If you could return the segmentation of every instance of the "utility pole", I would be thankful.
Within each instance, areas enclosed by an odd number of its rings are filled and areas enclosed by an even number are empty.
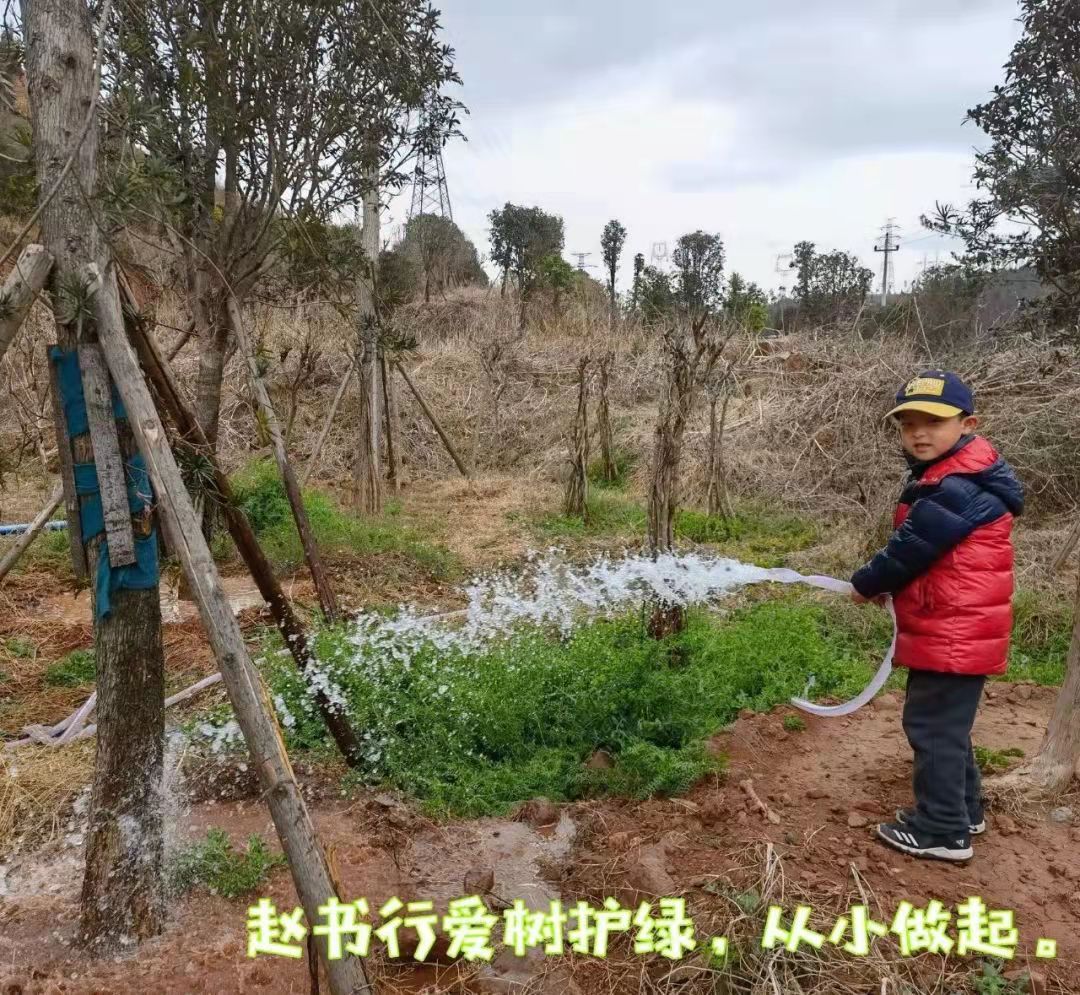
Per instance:
[[[889,258],[892,253],[899,251],[899,228],[894,218],[890,218],[883,230],[883,245],[875,245],[874,251],[883,253],[884,259],[881,306],[886,308],[889,285]]]
[[[577,269],[582,272],[586,272],[587,268],[594,268],[596,264],[590,264],[585,262],[586,259],[594,253],[590,252],[571,252],[570,255],[577,257]]]
[[[669,258],[668,246],[666,242],[656,242],[652,244],[651,253],[651,262],[653,266],[660,266],[667,262]]]

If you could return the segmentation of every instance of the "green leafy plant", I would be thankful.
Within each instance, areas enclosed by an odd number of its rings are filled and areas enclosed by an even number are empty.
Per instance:
[[[785,731],[792,732],[803,732],[807,727],[805,722],[800,716],[794,715],[789,715],[784,718],[782,725]]]
[[[985,961],[982,965],[982,973],[972,979],[972,987],[976,995],[1029,995],[1031,988],[1029,976],[1025,975],[1015,980],[1010,980],[1004,976],[1004,964],[999,961]]]
[[[45,683],[51,686],[66,687],[76,687],[92,683],[96,680],[95,657],[92,650],[75,650],[60,661],[49,666],[45,671],[43,678]]]
[[[171,861],[168,872],[171,888],[182,895],[197,885],[203,885],[213,893],[229,899],[249,894],[266,878],[273,869],[286,863],[285,855],[272,853],[259,834],[249,836],[246,850],[241,852],[234,849],[228,835],[221,829],[213,828],[207,831],[206,839],[192,844],[178,852]]]

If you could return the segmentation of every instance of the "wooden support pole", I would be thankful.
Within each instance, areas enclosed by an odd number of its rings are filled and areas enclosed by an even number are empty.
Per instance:
[[[388,368],[389,364],[385,355],[380,355],[380,372],[384,404],[388,472],[387,477],[392,493],[398,494],[400,490],[400,469],[397,444],[399,435],[399,423],[393,381]]]
[[[143,367],[161,403],[165,407],[182,437],[208,459],[213,473],[216,493],[230,535],[269,609],[286,647],[290,650],[299,670],[304,673],[312,663],[308,635],[295,614],[247,518],[237,504],[229,481],[195,416],[184,398],[170,369],[149,331],[133,309],[127,309],[129,333]],[[362,762],[359,741],[345,715],[330,702],[323,691],[315,689],[313,698],[335,742],[349,766],[358,767]],[[122,283],[120,296],[127,301]]]
[[[395,362],[394,366],[401,374],[407,385],[431,424],[439,436],[462,476],[467,480],[471,480],[471,476],[464,463],[458,454],[449,438],[421,392],[402,365]]]
[[[55,488],[46,504],[27,530],[19,537],[13,547],[0,560],[0,584],[4,580],[50,519],[64,499],[64,489],[62,484],[58,484]]]
[[[309,924],[319,921],[319,907],[334,895],[343,898],[320,844],[290,764],[266,687],[250,659],[239,625],[231,609],[162,424],[131,347],[124,334],[120,302],[113,273],[107,270],[103,280],[93,266],[96,289],[94,296],[100,342],[154,486],[160,515],[199,606],[200,614],[257,773]],[[329,960],[325,938],[316,940],[334,995],[372,993],[361,958],[350,956]]]
[[[0,361],[4,357],[38,294],[45,286],[53,265],[53,257],[42,245],[31,244],[25,247],[0,291]]]
[[[306,485],[310,477],[317,467],[319,459],[346,391],[348,384],[352,377],[358,357],[354,353],[342,378],[307,466],[301,478],[301,486]]]
[[[302,499],[300,487],[288,457],[280,424],[258,367],[257,359],[244,327],[239,305],[234,295],[229,293],[226,303],[228,316],[238,347],[247,364],[256,401],[267,426],[274,452],[304,551],[305,558],[314,583],[324,616],[329,623],[335,624],[340,616],[337,600],[324,567]]]
[[[114,567],[128,566],[136,562],[133,533],[125,470],[113,410],[110,381],[101,348],[95,343],[82,342],[78,347],[78,356],[105,528],[110,564]]]

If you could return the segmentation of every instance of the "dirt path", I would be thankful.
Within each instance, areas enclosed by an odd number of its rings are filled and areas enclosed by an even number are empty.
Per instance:
[[[1031,812],[1029,819],[992,812],[989,832],[976,843],[976,858],[965,868],[917,861],[888,850],[872,838],[872,826],[909,801],[910,755],[900,727],[899,696],[889,695],[845,721],[808,718],[805,732],[784,732],[785,708],[768,715],[745,715],[713,741],[731,757],[727,774],[699,783],[686,798],[633,802],[608,799],[534,810],[524,822],[493,819],[435,825],[388,795],[371,795],[350,806],[309,785],[311,805],[349,898],[366,897],[373,907],[391,897],[436,902],[487,891],[490,906],[520,898],[534,909],[559,896],[567,907],[584,898],[596,906],[611,894],[628,905],[651,895],[685,894],[696,920],[722,924],[732,916],[724,887],[744,887],[758,872],[752,855],[769,845],[784,874],[789,916],[798,899],[816,908],[812,926],[827,933],[826,910],[846,907],[859,879],[869,897],[872,917],[889,922],[900,900],[921,906],[936,898],[949,907],[976,894],[992,909],[1013,909],[1021,936],[1013,969],[1028,964],[1049,978],[1048,992],[1070,992],[1080,959],[1075,923],[1080,910],[1080,831]],[[0,973],[0,993],[94,993],[309,992],[306,968],[298,961],[245,958],[247,900],[227,901],[204,893],[176,903],[168,935],[144,945],[136,957],[93,963],[72,952],[81,868],[78,848],[69,844],[0,869]],[[455,966],[434,955],[432,964],[410,969],[376,963],[381,992],[517,991],[538,970],[531,992],[708,992],[687,975],[674,986],[670,964],[656,957],[605,961],[579,957],[566,965],[554,960],[522,964],[504,956],[491,967]],[[976,742],[987,747],[1036,750],[1049,715],[1054,692],[1026,685],[995,685],[976,725]],[[239,841],[254,831],[273,838],[266,809],[253,799],[192,805],[181,818],[180,835],[193,838],[218,825]],[[284,909],[296,903],[287,872],[278,869],[260,892]],[[780,820],[775,825],[756,810],[739,784],[747,779]],[[1035,961],[1035,942],[1043,936],[1059,941],[1057,961]],[[642,989],[644,971],[654,987]]]

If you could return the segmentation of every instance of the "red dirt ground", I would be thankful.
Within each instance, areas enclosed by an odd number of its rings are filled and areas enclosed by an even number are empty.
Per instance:
[[[935,897],[949,907],[976,894],[992,909],[1014,909],[1020,940],[1012,970],[1028,966],[1043,977],[1039,991],[1078,992],[1080,891],[1080,829],[1049,821],[1045,813],[990,813],[988,833],[976,841],[976,857],[966,867],[923,863],[888,850],[872,837],[872,826],[909,801],[910,754],[900,727],[899,697],[894,693],[846,720],[807,719],[805,732],[783,731],[784,708],[768,715],[745,715],[714,741],[731,758],[728,772],[699,783],[686,798],[643,802],[604,800],[560,806],[558,824],[544,829],[543,806],[523,821],[482,820],[435,826],[387,795],[372,796],[350,805],[313,796],[312,808],[349,899],[365,896],[373,906],[389,897],[442,901],[473,892],[486,869],[495,872],[490,895],[506,901],[521,898],[534,909],[559,896],[567,906],[616,894],[626,905],[650,893],[685,894],[696,923],[723,927],[732,914],[723,889],[751,885],[762,871],[754,857],[770,844],[787,881],[781,904],[790,912],[802,900],[816,908],[811,927],[828,934],[835,912],[846,909],[860,884],[868,896],[872,916],[888,925],[901,899],[922,906]],[[311,990],[305,963],[275,958],[245,959],[247,900],[228,901],[202,892],[174,906],[168,933],[127,958],[93,962],[72,951],[81,856],[72,848],[37,855],[0,873],[0,994],[24,993],[306,993]],[[578,956],[535,980],[527,990],[509,983],[530,975],[503,957],[495,970],[432,965],[418,970],[375,964],[378,992],[512,991],[608,993],[737,991],[676,973],[660,958],[613,957],[606,961]],[[1054,691],[1026,685],[994,684],[976,725],[976,743],[997,749],[1016,747],[1034,753],[1049,717]],[[254,799],[195,804],[181,818],[182,835],[201,835],[209,825],[223,827],[238,841],[256,831],[273,838],[267,810]],[[283,909],[296,905],[288,872],[278,869],[261,892]],[[740,784],[747,779],[780,820],[772,823],[752,805]],[[901,991],[895,988],[826,982],[814,992]],[[1056,961],[1035,961],[1035,942],[1043,936],[1059,941]]]

